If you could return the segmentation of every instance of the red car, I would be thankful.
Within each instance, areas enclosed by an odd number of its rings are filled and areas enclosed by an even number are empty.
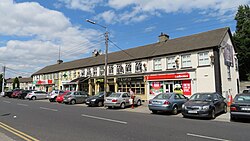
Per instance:
[[[63,102],[64,98],[65,95],[69,92],[71,91],[66,91],[62,94],[59,94],[56,99],[56,102],[61,103]]]
[[[17,98],[19,94],[20,95],[22,91],[22,89],[19,89],[14,91],[13,92],[11,95],[12,98]]]

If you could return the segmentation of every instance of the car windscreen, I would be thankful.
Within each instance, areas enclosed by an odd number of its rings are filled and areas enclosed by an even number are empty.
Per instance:
[[[171,94],[158,94],[158,95],[153,98],[155,99],[168,99],[173,95]]]
[[[69,92],[65,95],[69,95],[74,94],[74,92]]]
[[[195,94],[191,96],[190,99],[191,100],[204,101],[212,101],[212,94]]]
[[[250,103],[250,95],[239,95],[235,97],[234,102],[241,102],[246,103]]]
[[[250,90],[243,90],[243,93],[250,93]]]
[[[104,95],[104,92],[100,92],[95,95],[93,96],[100,97]]]
[[[113,93],[108,97],[120,97],[121,93]]]

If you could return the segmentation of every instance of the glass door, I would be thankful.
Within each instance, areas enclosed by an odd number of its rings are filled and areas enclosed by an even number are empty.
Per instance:
[[[169,82],[165,83],[165,92],[168,93],[170,92],[174,92],[174,83],[172,82]]]

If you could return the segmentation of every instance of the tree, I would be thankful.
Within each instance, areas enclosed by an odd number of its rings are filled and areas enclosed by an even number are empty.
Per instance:
[[[13,82],[13,89],[18,88],[19,88],[20,82],[19,84],[19,79],[16,77]]]
[[[3,76],[4,75],[0,74],[0,91],[2,91],[2,86]]]
[[[240,80],[246,81],[250,80],[250,66],[249,68],[250,60],[250,10],[249,5],[241,5],[240,7],[239,5],[238,11],[235,17],[235,19],[237,22],[235,34],[233,35],[233,39],[236,46],[237,56],[238,59]]]

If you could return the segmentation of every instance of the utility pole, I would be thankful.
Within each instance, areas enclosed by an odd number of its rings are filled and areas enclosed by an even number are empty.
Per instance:
[[[105,28],[105,43],[106,47],[105,52],[105,69],[104,84],[104,100],[105,100],[107,92],[107,70],[108,66],[107,68],[108,58],[108,42],[109,38],[108,35],[108,31],[107,27],[99,24],[91,20],[87,19],[86,20],[86,21],[92,24],[95,24],[103,28]]]
[[[2,80],[3,78],[2,83],[2,95],[4,95],[4,90],[5,76],[5,66],[3,66],[3,71]]]

